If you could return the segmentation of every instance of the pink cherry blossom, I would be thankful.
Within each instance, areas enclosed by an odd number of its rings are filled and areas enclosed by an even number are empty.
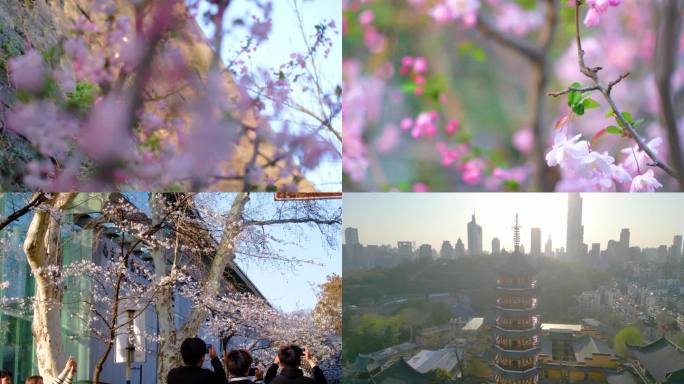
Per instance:
[[[563,168],[572,165],[578,161],[589,155],[589,151],[588,142],[584,141],[580,141],[581,133],[568,140],[566,134],[561,131],[554,136],[554,144],[551,150],[546,155],[547,164],[550,166],[560,166]]]
[[[415,183],[412,187],[412,191],[415,192],[419,193],[428,192],[429,190],[428,186],[425,184],[421,182],[417,182],[419,183]]]
[[[514,133],[512,141],[515,148],[519,151],[524,154],[530,154],[533,149],[534,137],[531,129],[525,128]]]
[[[17,89],[35,93],[43,89],[46,78],[46,73],[45,64],[42,57],[38,51],[32,49],[22,56],[11,58],[9,62],[10,75],[12,82]]]
[[[654,173],[652,169],[648,169],[644,174],[638,175],[633,178],[630,189],[630,192],[653,192],[657,189],[662,187],[662,184],[655,178]]]
[[[457,119],[453,119],[448,122],[448,123],[445,130],[447,134],[451,135],[455,133],[460,125],[460,121]]]

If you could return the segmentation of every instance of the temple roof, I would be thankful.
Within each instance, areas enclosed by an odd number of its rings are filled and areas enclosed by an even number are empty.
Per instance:
[[[434,350],[422,350],[406,362],[417,371],[421,373],[427,373],[439,368],[446,370],[447,372],[451,372],[456,367],[458,363],[457,349],[453,348],[444,348],[446,349]]]
[[[583,361],[587,358],[591,358],[595,354],[600,354],[609,355],[615,358],[615,353],[610,348],[607,343],[589,335],[584,335],[574,340],[573,345],[576,361]]]
[[[665,383],[669,383],[668,378],[671,374],[674,381],[671,383],[678,383],[677,379],[681,378],[684,379],[684,350],[665,338],[663,337],[651,343],[643,346],[628,346],[633,357],[638,360],[651,376],[660,382]],[[684,382],[683,380],[678,382]]]
[[[413,369],[404,359],[400,359],[376,375],[372,377],[372,383],[379,384],[430,384],[432,375],[420,373]]]

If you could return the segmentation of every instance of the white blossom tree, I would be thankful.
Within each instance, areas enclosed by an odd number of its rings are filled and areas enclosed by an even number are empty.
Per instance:
[[[65,218],[76,197],[74,193],[48,194],[34,213],[23,245],[31,270],[36,279],[37,295],[29,300],[34,314],[33,327],[40,374],[49,380],[57,375],[57,368],[65,359],[59,319],[66,303],[64,296],[65,289],[80,280],[91,289],[69,296],[70,304],[77,303],[86,309],[77,315],[88,335],[102,341],[104,349],[93,370],[93,382],[99,382],[102,369],[108,360],[117,337],[126,331],[131,321],[151,307],[159,319],[159,333],[146,336],[157,344],[157,377],[160,384],[170,369],[180,363],[179,346],[183,339],[197,335],[201,329],[207,334],[223,338],[238,336],[251,341],[245,348],[255,351],[271,350],[281,344],[295,342],[310,346],[325,361],[339,354],[340,340],[328,323],[315,319],[312,313],[286,314],[235,284],[227,281],[227,271],[236,268],[236,257],[268,263],[280,263],[285,267],[312,261],[282,254],[277,244],[296,241],[274,237],[268,229],[272,226],[291,226],[293,239],[304,224],[318,226],[324,240],[331,248],[336,246],[341,220],[341,208],[314,201],[283,203],[265,210],[261,195],[250,205],[251,194],[151,194],[149,200],[150,214],[145,213],[119,194],[110,194],[99,216],[82,225],[87,229],[117,231],[119,240],[107,239],[98,232],[95,249],[103,254],[104,262],[84,261],[63,265],[60,235],[79,230]],[[180,296],[190,301],[192,306],[186,322],[178,328],[174,320],[177,300]],[[131,307],[133,316],[123,322],[119,315]],[[26,301],[18,298],[4,302],[14,305]],[[150,253],[151,261],[139,257],[138,253]],[[215,207],[222,202],[228,212],[221,212]]]

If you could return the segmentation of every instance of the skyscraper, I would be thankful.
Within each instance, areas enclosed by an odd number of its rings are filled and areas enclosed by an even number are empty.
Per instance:
[[[531,244],[530,255],[534,257],[540,257],[541,255],[541,229],[539,228],[531,228]]]
[[[428,244],[423,244],[418,248],[417,255],[418,253],[418,258],[422,260],[432,260],[432,246]]]
[[[403,260],[411,260],[413,257],[413,242],[409,241],[399,241],[397,245],[398,247],[398,253],[399,257]]]
[[[567,224],[566,228],[567,232],[566,241],[566,254],[569,259],[581,259],[583,255],[581,255],[583,247],[583,237],[582,214],[582,199],[579,193],[568,193],[568,200]]]
[[[356,228],[349,227],[345,229],[345,244],[350,245],[354,245],[359,244],[359,242],[358,229]]]
[[[552,257],[553,255],[552,240],[550,234],[545,245],[545,256],[548,257]]]
[[[454,257],[458,259],[459,258],[464,257],[466,253],[464,244],[460,238],[459,237],[454,247]]]
[[[448,259],[452,259],[454,250],[450,242],[446,240],[442,242],[442,245],[440,251],[440,257],[443,258]]]
[[[627,228],[622,228],[620,234],[620,244],[625,250],[629,249],[630,237],[630,230]]]
[[[494,255],[498,255],[500,252],[500,240],[496,237],[492,239],[491,248],[491,254]]]
[[[469,222],[467,226],[468,244],[468,254],[472,256],[473,255],[478,255],[482,253],[482,227],[476,223],[475,216],[473,213],[471,222]]]
[[[674,260],[681,263],[681,266],[684,270],[684,259],[682,259],[682,235],[675,235],[673,239],[673,243],[671,247],[671,255]]]

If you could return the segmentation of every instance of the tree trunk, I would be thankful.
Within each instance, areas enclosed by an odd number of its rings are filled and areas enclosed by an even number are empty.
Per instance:
[[[35,344],[38,369],[40,374],[46,382],[52,382],[60,371],[58,367],[65,363],[64,345],[62,337],[61,318],[62,290],[50,284],[50,277],[45,273],[44,268],[52,266],[62,267],[62,256],[60,250],[60,232],[61,216],[67,205],[75,198],[75,193],[59,193],[44,203],[45,207],[51,209],[37,210],[29,226],[23,246],[31,271],[35,278],[36,294],[33,307],[32,331]]]
[[[176,328],[173,317],[172,291],[161,293],[155,304],[159,321],[159,335],[161,340],[157,346],[157,383],[163,383],[169,370],[180,363],[178,351],[178,342],[188,337],[195,337],[207,316],[206,310],[199,308],[194,308],[187,322],[180,329]],[[220,243],[211,264],[209,272],[203,283],[203,295],[208,297],[218,294],[224,271],[229,262],[232,262],[235,257],[234,248],[236,240],[242,229],[241,225],[245,208],[249,199],[249,193],[240,193],[235,196],[226,220]],[[160,251],[153,253],[156,271],[166,271],[167,261]]]
[[[220,242],[215,255],[210,266],[208,274],[203,283],[203,290],[202,295],[206,297],[211,297],[219,294],[220,283],[223,279],[223,274],[227,265],[233,262],[235,257],[234,251],[237,241],[238,236],[243,229],[242,224],[245,207],[249,199],[249,193],[242,192],[237,194],[232,203],[229,213],[224,222],[224,227]],[[194,310],[178,336],[179,340],[188,337],[192,337],[196,335],[207,316],[207,310],[199,308]]]
[[[178,351],[179,347],[177,343],[176,329],[174,317],[173,296],[173,287],[169,286],[161,289],[157,294],[155,302],[155,306],[158,322],[158,338],[156,362],[157,384],[166,384],[166,377],[169,371],[180,364],[180,359]],[[151,252],[154,265],[156,278],[161,279],[167,277],[175,268],[175,263],[178,258],[180,250],[179,236],[177,231],[176,243],[174,249],[174,263],[169,267],[166,252],[162,249],[155,249]],[[150,199],[150,204],[152,215],[152,224],[155,225],[160,221],[163,214],[160,199],[163,196],[159,194],[153,194]]]

